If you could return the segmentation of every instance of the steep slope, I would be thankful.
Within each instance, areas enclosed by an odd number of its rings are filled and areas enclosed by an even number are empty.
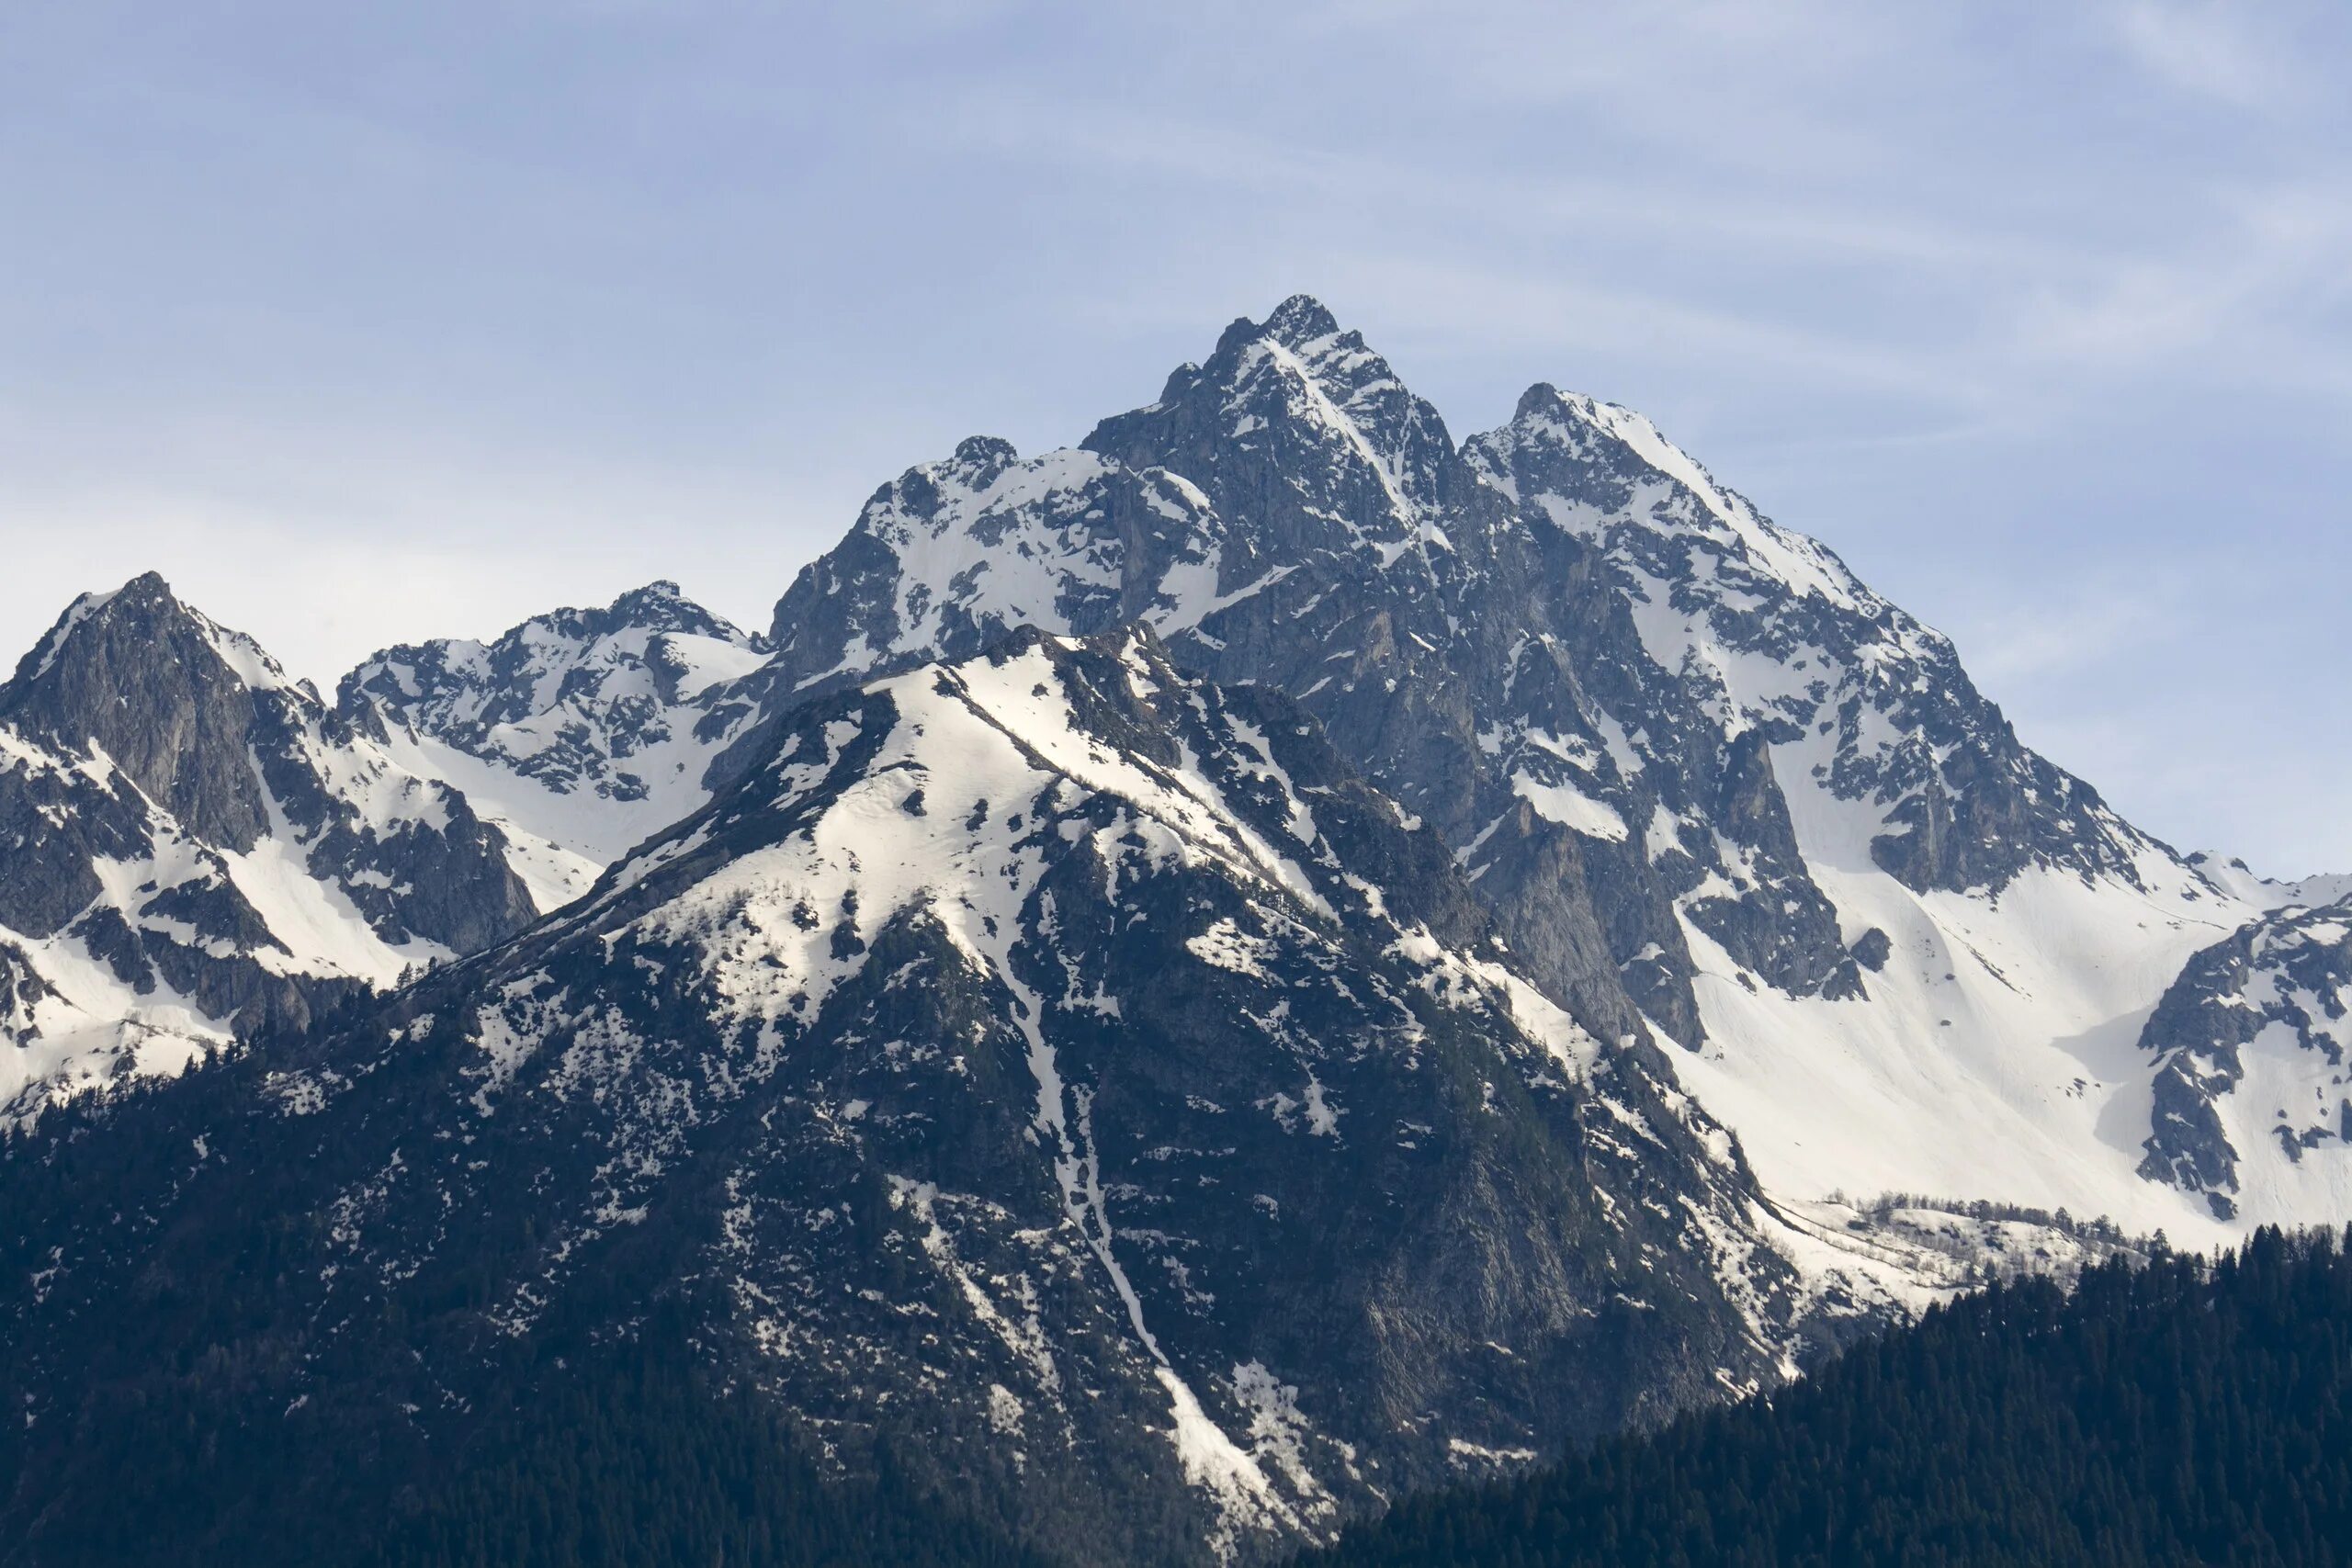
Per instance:
[[[1808,993],[1729,941],[1682,895],[1707,1044],[1682,1074],[1704,1101],[1741,1130],[1769,1185],[1807,1194],[1831,1185],[1999,1198],[2113,1214],[2140,1229],[2199,1227],[2197,1208],[2136,1175],[2154,1065],[2136,1042],[2142,1021],[2186,957],[2248,916],[2246,903],[2109,811],[2090,788],[2029,750],[1969,680],[1950,643],[1870,592],[1820,545],[1771,525],[1631,412],[1538,387],[1524,398],[1510,426],[1470,443],[1471,460],[1517,503],[1530,529],[1554,528],[1586,541],[1634,619],[1641,657],[1713,715],[1712,730],[1754,748],[1779,798],[1781,860],[1811,894],[1783,906],[1784,930],[1820,911],[1865,969],[1853,987]],[[1636,773],[1668,796],[1686,762],[1655,742],[1645,709],[1595,684],[1608,718],[1631,737]],[[1662,868],[1710,824],[1654,819],[1647,852]],[[1580,784],[1636,821],[1643,799],[1590,773]],[[1750,897],[1741,901],[1766,925],[1773,908]]]
[[[403,765],[456,785],[507,835],[514,864],[544,912],[579,895],[618,856],[704,803],[708,765],[747,712],[728,692],[763,661],[764,646],[683,596],[674,583],[659,581],[596,609],[560,609],[514,626],[490,643],[443,638],[381,651],[343,678],[336,705],[357,722],[375,714]]]
[[[2140,1047],[2158,1062],[2143,1175],[2204,1195],[2217,1216],[2329,1215],[2352,1211],[2352,1068],[2345,1057],[2352,1040],[2352,902],[2289,907],[2254,921],[2192,957],[2165,993],[2143,1030]]]
[[[879,491],[842,547],[806,570],[777,606],[775,660],[746,690],[773,722],[807,694],[937,653],[965,654],[1024,621],[1059,632],[1146,620],[1185,669],[1289,692],[1378,786],[1446,839],[1531,976],[1599,1037],[1663,1036],[1685,1080],[1745,1138],[1769,1188],[1794,1198],[1894,1190],[2109,1213],[2138,1228],[2220,1235],[2201,1198],[2142,1174],[2158,1065],[2138,1038],[2149,1012],[2188,958],[2258,914],[2260,897],[2132,829],[2086,785],[2030,750],[1969,679],[1950,642],[1868,590],[1823,546],[1772,524],[1630,411],[1536,386],[1504,428],[1455,446],[1440,418],[1356,335],[1304,296],[1228,329],[1204,364],[1180,367],[1155,403],[1100,424],[1080,451],[1021,460],[1001,442],[975,440]]]
[[[243,1031],[301,1024],[316,1001],[396,980],[406,968],[479,948],[519,928],[532,912],[496,830],[478,820],[457,791],[399,767],[379,728],[337,716],[247,639],[187,609],[151,573],[113,592],[79,598],[0,689],[0,1114],[12,1119],[116,1074],[170,1074]]]
[[[879,1472],[1078,1562],[1199,1562],[1317,1536],[1400,1491],[1493,1468],[1785,1375],[1803,1346],[1858,1313],[1867,1270],[1826,1283],[1784,1260],[1800,1243],[1759,1203],[1733,1141],[1671,1085],[1651,1046],[1597,1041],[1529,984],[1441,840],[1356,780],[1303,710],[1267,688],[1219,689],[1183,678],[1148,633],[1078,643],[1035,636],[800,705],[734,785],[516,942],[435,973],[373,1017],[309,1042],[277,1042],[161,1094],[132,1099],[39,1128],[40,1154],[2,1167],[12,1277],[0,1389],[28,1420],[0,1434],[10,1528],[104,1491],[100,1447],[49,1436],[101,1429],[111,1402],[161,1398],[172,1367],[235,1367],[213,1397],[267,1420],[314,1422],[322,1454],[360,1442],[428,1464],[496,1371],[675,1311],[722,1378],[759,1389],[841,1472]],[[99,1179],[89,1165],[190,1145],[176,1118],[204,1123],[193,1153]],[[267,1256],[224,1292],[218,1259]],[[85,1198],[96,1183],[127,1222],[100,1224]],[[130,1318],[96,1309],[128,1291],[147,1306]]]
[[[1353,333],[1339,333],[1318,304],[1291,300],[1265,329],[1236,322],[1205,366],[1177,371],[1159,403],[1098,429],[1084,450],[1020,462],[1001,442],[967,441],[952,461],[915,468],[877,494],[842,547],[805,570],[779,604],[764,704],[770,714],[788,708],[793,694],[935,651],[967,654],[1023,620],[1065,632],[1130,614],[1157,627],[1182,664],[1223,681],[1278,685],[1305,704],[1373,783],[1459,843],[1500,817],[1479,874],[1513,950],[1588,1028],[1606,1040],[1643,1032],[1584,890],[1575,840],[1514,798],[1479,762],[1476,694],[1521,636],[1515,626],[1469,622],[1455,613],[1463,574],[1455,540],[1508,529],[1508,502],[1467,473],[1433,408],[1410,396]],[[901,605],[930,610],[920,645],[900,645]]]

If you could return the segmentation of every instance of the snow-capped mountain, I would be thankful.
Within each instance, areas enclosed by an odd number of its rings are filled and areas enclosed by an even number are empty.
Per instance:
[[[496,832],[447,784],[401,767],[379,727],[337,715],[247,639],[187,608],[153,574],[75,602],[0,688],[0,1111],[12,1120],[60,1094],[122,1075],[170,1075],[245,1030],[302,1024],[317,1001],[397,981],[405,969],[481,947],[520,928],[534,912]]]
[[[1027,459],[984,437],[880,489],[843,541],[790,585],[766,639],[745,636],[658,583],[596,610],[552,612],[486,643],[445,640],[387,650],[350,674],[313,750],[357,747],[384,776],[465,806],[459,838],[491,830],[537,910],[550,910],[759,757],[798,705],[928,659],[966,657],[1028,625],[1068,635],[1148,624],[1188,671],[1289,692],[1379,787],[1449,842],[1526,972],[1596,1036],[1670,1042],[1685,1082],[1743,1136],[1769,1188],[1794,1201],[1835,1189],[1986,1197],[2217,1235],[2190,1164],[2148,1156],[2164,1054],[2141,1031],[2186,962],[2272,911],[2341,897],[2343,878],[2267,884],[2229,861],[2176,854],[2116,817],[2090,788],[2023,747],[1942,638],[1867,589],[1823,546],[1770,522],[1631,411],[1538,385],[1503,428],[1458,444],[1381,356],[1303,296],[1260,322],[1236,321],[1203,364],[1180,367],[1154,403],[1102,423],[1080,448]],[[17,1057],[17,1083],[121,1057],[126,1020],[156,1067],[200,1049],[252,997],[186,999],[98,955],[113,938],[85,898],[6,927],[13,1017],[45,1011],[43,1055]],[[427,890],[322,851],[357,919],[314,910],[316,967],[380,983],[418,957],[471,949],[520,923],[498,878],[478,919],[464,879]],[[254,840],[228,822],[251,788],[231,757],[191,790],[194,842],[242,853]],[[2298,1183],[2253,1183],[2233,1223],[2316,1218],[2287,1200]],[[115,805],[86,777],[51,817],[103,837]],[[316,702],[234,638],[273,703]],[[95,599],[71,612],[27,669],[71,637]]]
[[[1684,1079],[1742,1135],[1768,1186],[1794,1199],[1841,1188],[2005,1199],[2209,1235],[2203,1199],[2141,1174],[2155,1065],[2139,1030],[2185,961],[2259,913],[2262,897],[2132,829],[2086,785],[2023,746],[1942,638],[1867,589],[1822,545],[1774,525],[1629,410],[1536,386],[1504,428],[1461,444],[1363,341],[1304,296],[1227,330],[1205,363],[1179,368],[1154,404],[1102,423],[1078,451],[1021,460],[1005,443],[978,439],[884,487],[842,545],[803,572],[777,607],[775,660],[749,687],[774,715],[807,693],[934,654],[968,652],[1023,624],[1085,631],[1124,616],[1153,625],[1186,669],[1287,690],[1379,786],[1446,838],[1532,976],[1600,1037],[1649,1032],[1679,1044]]]
[[[1536,388],[1505,429],[1469,443],[1474,464],[1517,502],[1528,528],[1553,527],[1584,540],[1637,636],[1582,650],[1577,669],[1607,668],[1612,650],[1671,679],[1681,717],[1650,722],[1661,705],[1590,682],[1600,728],[1627,736],[1634,788],[1620,795],[1601,768],[1574,781],[1628,822],[1651,821],[1643,847],[1682,913],[1702,1041],[1683,1079],[1740,1131],[1769,1186],[1810,1196],[1829,1186],[1992,1197],[2112,1215],[2138,1228],[2199,1231],[2197,1205],[2144,1181],[2139,1169],[2153,1061],[2136,1045],[2140,1023],[2185,958],[2250,916],[2248,903],[2109,810],[2092,789],[2020,745],[2000,712],[1976,692],[1949,642],[1869,592],[1822,546],[1770,524],[1630,412]],[[1758,758],[1756,859],[1741,854],[1740,810],[1705,809],[1705,752]],[[1731,888],[1693,876],[1713,837]],[[1842,942],[1860,973],[1838,977],[1816,958]],[[1699,735],[1698,757],[1661,737]]]
[[[747,711],[729,690],[763,663],[764,646],[683,596],[674,583],[658,581],[595,609],[562,609],[526,621],[490,643],[444,638],[380,651],[342,679],[337,707],[349,716],[378,715],[393,750],[410,768],[460,786],[482,814],[506,831],[515,863],[543,911],[583,892],[605,865],[706,801],[708,765]]]
[[[881,1473],[1077,1562],[1271,1554],[1401,1495],[1791,1375],[1805,1352],[1964,1283],[1979,1265],[2064,1269],[2126,1243],[2113,1225],[2204,1244],[2258,1223],[2352,1219],[2352,908],[2343,877],[2282,884],[2154,841],[2020,741],[1943,637],[1872,592],[1824,546],[1771,522],[1629,410],[1538,385],[1503,428],[1460,442],[1361,337],[1299,296],[1170,376],[1159,398],[1041,457],[981,436],[878,489],[842,541],[789,585],[764,637],[747,637],[660,584],[500,636],[390,649],[349,675],[334,706],[149,579],[77,603],[0,692],[0,1018],[17,1126],[0,1150],[0,1396],[9,1528],[109,1485],[107,1447],[57,1439],[187,1395],[173,1368],[237,1368],[202,1391],[246,1431],[296,1422],[295,1484],[313,1447],[459,1463],[473,1418],[579,1348],[625,1345],[661,1313],[727,1387],[758,1392],[836,1473]],[[152,1093],[58,1092],[219,1057]]]
[[[114,1108],[120,1147],[187,1147],[177,1115],[202,1121],[196,1156],[130,1179],[130,1234],[48,1193],[45,1163],[20,1165],[17,1249],[41,1284],[14,1308],[0,1357],[28,1420],[0,1437],[45,1496],[86,1483],[38,1435],[76,1423],[86,1391],[171,1363],[150,1329],[90,1312],[133,1277],[177,1277],[288,1208],[323,1216],[237,1306],[238,1331],[276,1348],[240,1399],[390,1448],[453,1430],[510,1346],[623,1331],[657,1300],[683,1303],[723,1377],[762,1389],[842,1471],[911,1467],[944,1497],[1079,1561],[1117,1562],[1265,1554],[1398,1495],[1784,1376],[1810,1336],[1838,1333],[1876,1275],[1760,1205],[1735,1145],[1639,1040],[1597,1041],[1531,983],[1440,838],[1360,782],[1302,708],[1267,687],[1224,690],[1183,676],[1146,630],[1070,643],[1027,633],[960,662],[927,665],[791,709],[763,757],[707,806],[610,869],[589,897],[492,952],[440,969],[361,1024],[201,1076],[201,1115],[153,1095]]]

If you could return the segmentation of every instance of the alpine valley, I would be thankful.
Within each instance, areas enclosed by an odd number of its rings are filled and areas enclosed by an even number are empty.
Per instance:
[[[1459,441],[1363,340],[1304,295],[1233,326],[1149,402],[1042,457],[980,436],[889,481],[748,634],[659,583],[478,641],[431,640],[374,655],[326,696],[148,577],[74,601],[0,688],[0,1562],[121,1561],[123,1532],[168,1516],[177,1561],[480,1561],[397,1552],[594,1379],[674,1377],[688,1404],[851,1512],[920,1521],[838,1560],[1148,1564],[1278,1559],[1422,1490],[1482,1479],[1792,1379],[1847,1344],[1996,1275],[2074,1272],[2147,1245],[2233,1246],[2258,1227],[2352,1221],[2352,876],[2283,885],[2154,840],[2020,741],[1942,637],[1870,591],[1826,547],[1772,523],[1630,410],[1536,385],[1503,428]]]

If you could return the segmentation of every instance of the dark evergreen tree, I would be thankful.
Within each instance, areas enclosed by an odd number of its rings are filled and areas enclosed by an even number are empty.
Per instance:
[[[2352,1261],[2331,1233],[2290,1236],[2267,1229],[2217,1262],[2164,1253],[2142,1268],[2120,1260],[2087,1270],[2071,1296],[2043,1280],[2001,1284],[1929,1312],[1919,1324],[1850,1351],[1814,1377],[1769,1397],[1684,1418],[1656,1433],[1607,1442],[1549,1471],[1481,1490],[1412,1498],[1305,1564],[1633,1568],[1711,1564],[1781,1568],[1946,1568],[1954,1564],[2103,1568],[2160,1564],[2303,1568],[2352,1562]]]

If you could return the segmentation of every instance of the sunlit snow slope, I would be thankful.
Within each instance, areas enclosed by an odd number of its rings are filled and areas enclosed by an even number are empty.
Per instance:
[[[393,753],[420,773],[450,781],[508,835],[514,863],[543,911],[582,893],[605,865],[708,799],[705,775],[745,710],[725,699],[728,688],[762,664],[763,647],[662,581],[625,594],[602,609],[561,609],[526,621],[489,643],[449,638],[385,649],[345,677],[338,694],[344,709],[380,715]]]

